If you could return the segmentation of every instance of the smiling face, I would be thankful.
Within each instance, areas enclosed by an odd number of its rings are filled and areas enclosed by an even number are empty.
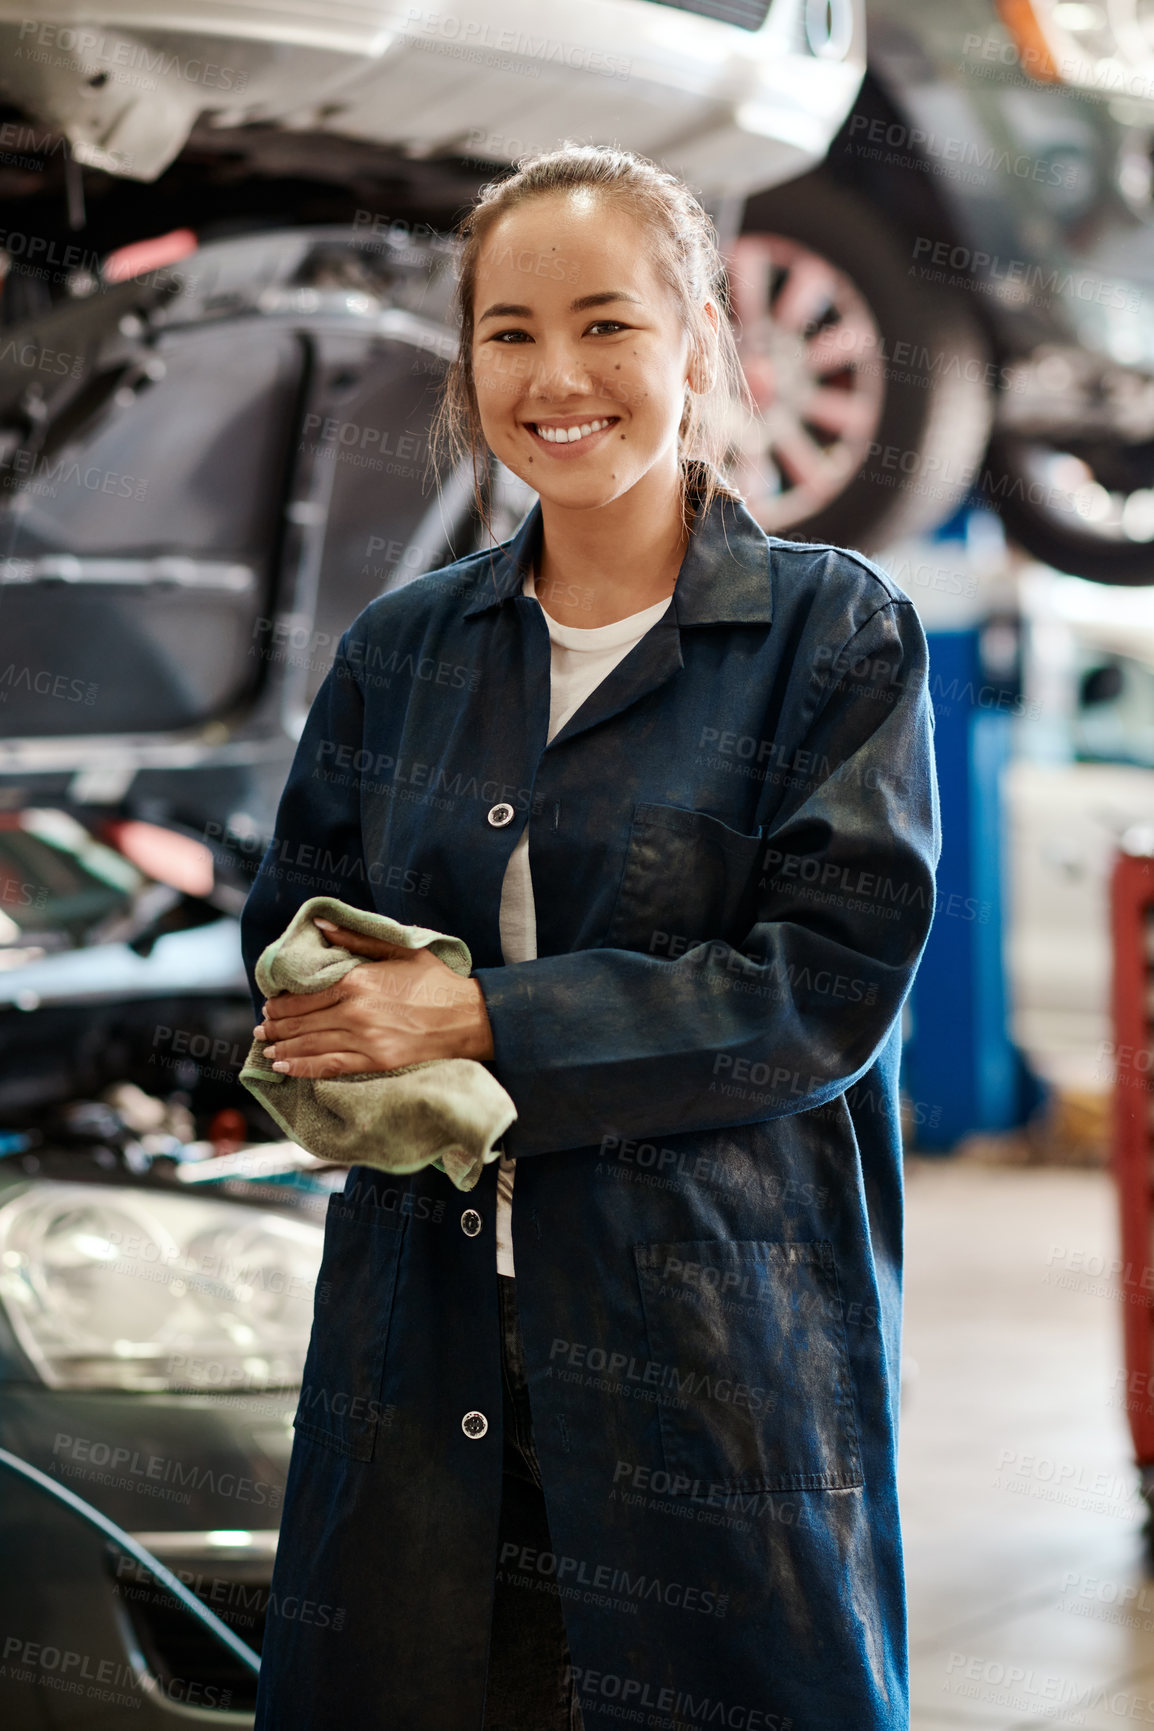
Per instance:
[[[477,259],[473,304],[472,367],[482,431],[495,456],[551,504],[578,509],[607,505],[648,477],[663,489],[677,483],[678,431],[685,405],[685,385],[695,372],[676,298],[651,267],[647,227],[620,202],[592,188],[533,197],[494,222]]]

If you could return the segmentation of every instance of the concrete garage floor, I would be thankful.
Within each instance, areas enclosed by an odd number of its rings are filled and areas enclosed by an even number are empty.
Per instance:
[[[1117,1276],[1102,1272],[1117,1253],[1115,1197],[1108,1172],[1054,1167],[1004,1167],[914,1157],[907,1165],[905,1373],[900,1462],[910,1615],[912,1731],[1076,1725],[1099,1731],[1154,1724],[1154,1578],[1147,1574],[1142,1527],[1144,1516],[1127,1428]]]

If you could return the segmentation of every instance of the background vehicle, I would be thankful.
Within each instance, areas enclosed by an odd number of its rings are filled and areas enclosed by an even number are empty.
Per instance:
[[[445,327],[449,254],[444,244],[324,228],[240,237],[201,248],[162,271],[59,304],[21,328],[0,411],[0,609],[13,659],[0,668],[0,797],[13,808],[63,803],[175,825],[255,871],[299,729],[345,625],[379,591],[444,561],[455,533],[466,552],[474,529],[471,481],[427,474],[429,419],[453,334]],[[76,370],[27,383],[36,356],[76,358]]]
[[[908,7],[899,0],[869,0],[869,74],[850,118],[830,152],[826,172],[838,188],[880,211],[899,229],[906,282],[963,294],[987,335],[993,359],[994,431],[987,459],[973,468],[972,486],[999,510],[1010,534],[1035,557],[1061,570],[1103,582],[1143,584],[1154,578],[1154,328],[1150,316],[1154,263],[1151,145],[1154,123],[1154,44],[1141,25],[1126,26],[1119,9],[1042,0],[995,7],[985,0]]]
[[[381,3],[338,25],[223,7],[189,31],[162,0],[126,0],[91,28],[52,6],[32,21],[6,0],[0,10],[9,119],[0,137],[0,198],[21,212],[3,241],[9,265],[0,312],[16,325],[96,274],[104,253],[171,229],[174,211],[201,238],[282,221],[352,223],[376,234],[406,224],[445,231],[483,180],[522,154],[566,137],[611,138],[664,160],[703,191],[728,248],[742,351],[758,414],[734,428],[734,463],[763,524],[773,532],[879,547],[945,520],[968,493],[984,494],[1025,548],[1057,567],[1105,582],[1147,582],[1154,531],[1154,353],[1148,309],[1154,282],[1151,212],[1154,58],[1144,36],[1094,22],[1101,9],[1044,0],[999,12],[988,0],[914,10],[895,0],[869,0],[869,73],[860,1],[587,0],[575,13],[515,0],[457,15]],[[87,265],[58,267],[70,247]]]
[[[734,461],[760,519],[773,531],[876,545],[950,514],[986,442],[991,410],[987,340],[961,296],[905,283],[900,239],[824,186],[817,211],[809,189],[768,192],[819,164],[853,104],[865,64],[862,0],[589,0],[575,10],[511,0],[450,15],[392,3],[365,6],[360,22],[320,23],[289,9],[218,8],[192,30],[160,0],[136,0],[104,12],[99,30],[78,27],[68,9],[49,7],[31,27],[18,7],[0,0],[0,41],[10,41],[0,75],[12,105],[12,163],[0,162],[0,193],[56,259],[72,244],[96,272],[105,253],[171,229],[175,215],[202,239],[278,221],[342,222],[384,233],[408,224],[446,231],[484,180],[523,154],[567,138],[610,139],[655,157],[687,177],[712,209],[730,257],[743,354],[758,413],[733,427]],[[10,234],[2,315],[14,323],[85,282],[82,270],[55,269]],[[897,485],[880,452],[917,451],[936,475],[933,488]],[[923,357],[951,346],[966,363],[949,373]],[[886,359],[903,343],[917,350],[900,369]]]
[[[148,824],[87,827],[67,812],[47,808],[6,814],[0,832],[0,1445],[82,1497],[148,1547],[249,1645],[259,1650],[269,1609],[272,1563],[329,1196],[346,1175],[269,1138],[270,1123],[234,1079],[251,1037],[251,1014],[236,922],[203,845]],[[7,1654],[0,1680],[0,1718],[11,1727],[123,1722],[158,1728],[178,1721],[250,1723],[254,1681],[136,1562],[36,1488],[0,1472],[5,1558],[0,1597]]]

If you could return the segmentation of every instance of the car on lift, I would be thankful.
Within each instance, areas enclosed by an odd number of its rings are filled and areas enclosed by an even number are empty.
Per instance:
[[[781,461],[766,466],[761,520],[777,533],[851,541],[884,553],[910,531],[944,522],[962,496],[995,508],[1018,546],[1057,570],[1104,583],[1144,585],[1154,578],[1154,35],[1113,8],[1053,0],[960,0],[911,6],[904,0],[867,0],[868,65],[860,93],[823,162],[800,178],[745,199],[732,251],[735,299],[766,445]]]
[[[973,490],[998,510],[1011,536],[1034,557],[1065,573],[1108,583],[1149,585],[1154,573],[1154,38],[1136,10],[1055,0],[961,0],[910,7],[901,0],[869,0],[869,72],[823,171],[836,195],[885,216],[901,240],[892,264],[910,287],[925,285],[962,295],[983,326],[994,365],[995,424],[987,456],[972,471]],[[926,465],[909,461],[911,483],[926,479]],[[821,210],[822,189],[811,184],[811,202]]]
[[[714,216],[728,258],[741,352],[757,412],[732,427],[732,466],[763,526],[775,533],[875,546],[934,523],[960,502],[989,437],[996,371],[987,334],[964,294],[907,278],[899,229],[878,210],[864,213],[823,178],[818,199],[797,177],[813,172],[848,124],[865,66],[864,0],[584,0],[580,8],[513,0],[446,13],[389,0],[325,21],[288,7],[235,5],[191,19],[162,0],[134,0],[87,30],[49,0],[32,26],[15,0],[0,0],[0,86],[10,99],[12,163],[0,159],[0,199],[19,213],[3,297],[13,317],[85,276],[29,255],[26,230],[58,261],[69,249],[101,254],[184,223],[203,238],[274,222],[325,221],[448,231],[479,187],[522,155],[568,138],[609,139],[661,160],[695,185]],[[912,452],[934,482],[916,487],[892,463],[892,452]]]
[[[700,189],[716,219],[730,264],[733,312],[756,414],[733,427],[732,467],[761,523],[771,532],[880,549],[946,519],[966,496],[983,495],[1024,548],[1061,569],[1106,582],[1147,582],[1154,531],[1154,350],[1151,341],[1154,50],[1141,30],[1109,23],[1101,7],[1040,0],[998,7],[986,0],[913,8],[894,0],[588,0],[577,10],[519,0],[447,13],[386,0],[336,22],[243,3],[190,22],[163,0],[134,0],[87,29],[51,0],[31,21],[15,0],[0,0],[0,83],[12,106],[0,132],[0,194],[21,216],[0,243],[9,267],[0,315],[12,322],[86,274],[50,263],[69,250],[92,255],[170,229],[174,210],[200,236],[277,221],[326,221],[447,229],[485,178],[561,137],[610,138],[666,161]]]

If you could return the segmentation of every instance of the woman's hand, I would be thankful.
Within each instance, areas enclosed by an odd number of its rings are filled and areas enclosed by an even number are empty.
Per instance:
[[[492,1035],[479,982],[456,974],[430,952],[356,934],[325,920],[315,922],[331,942],[372,961],[352,969],[330,989],[310,994],[279,993],[263,1004],[264,1019],[254,1030],[255,1037],[267,1041],[265,1055],[273,1057],[273,1070],[296,1077],[324,1077],[368,1071],[387,1071],[435,1059],[459,1057],[482,1059],[493,1057]]]

